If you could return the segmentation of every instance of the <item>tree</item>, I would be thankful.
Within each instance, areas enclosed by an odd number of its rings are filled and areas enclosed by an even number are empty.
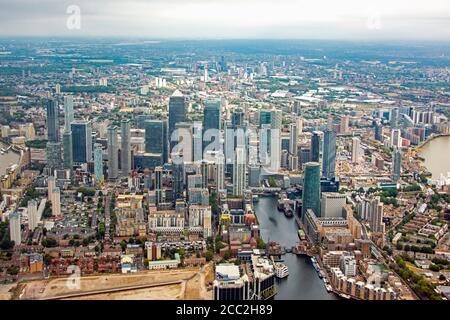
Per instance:
[[[205,255],[206,261],[211,261],[213,258],[214,254],[212,250],[207,250]]]
[[[232,251],[228,250],[224,253],[223,259],[224,257],[224,260],[229,260],[231,256],[231,252]]]

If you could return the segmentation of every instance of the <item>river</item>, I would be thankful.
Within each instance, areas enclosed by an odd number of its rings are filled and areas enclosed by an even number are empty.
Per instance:
[[[309,257],[288,253],[281,257],[289,270],[289,277],[282,279],[277,279],[278,292],[274,300],[334,300],[339,298],[327,292],[322,281],[313,267]],[[264,241],[272,240],[278,242],[284,247],[289,248],[293,246],[298,242],[297,227],[294,218],[286,218],[283,213],[277,210],[277,197],[260,197],[259,201],[255,203],[254,207],[260,225],[261,235]]]
[[[447,172],[450,172],[450,136],[441,136],[433,139],[428,142],[422,146],[420,154],[425,160],[424,163],[427,168],[432,174],[432,179],[439,179],[441,174],[447,175]]]
[[[0,176],[6,174],[6,170],[10,165],[18,163],[20,159],[20,155],[10,150],[6,153],[2,154],[0,152]],[[0,142],[0,148],[5,148],[6,150],[6,145]]]

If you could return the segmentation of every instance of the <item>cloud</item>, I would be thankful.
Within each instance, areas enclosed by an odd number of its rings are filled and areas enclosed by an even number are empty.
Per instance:
[[[330,39],[344,39],[365,38],[450,40],[450,4],[448,0],[429,0],[425,2],[417,0],[339,0],[146,0],[98,0],[94,1],[82,0],[63,1],[51,0],[0,0],[0,36],[72,36],[134,36],[164,38],[307,38]],[[65,11],[69,5],[78,5],[81,10],[81,30],[69,30],[66,26],[68,15]],[[376,28],[371,27],[374,17],[379,20]]]

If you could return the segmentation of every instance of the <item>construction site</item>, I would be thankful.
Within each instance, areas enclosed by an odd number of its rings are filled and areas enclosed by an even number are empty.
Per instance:
[[[74,276],[51,278],[43,280],[25,281],[10,290],[10,299],[19,300],[140,300],[212,300],[212,293],[211,286],[214,276],[213,266],[209,264],[203,267],[166,270],[155,270],[125,274],[106,274],[78,277]]]

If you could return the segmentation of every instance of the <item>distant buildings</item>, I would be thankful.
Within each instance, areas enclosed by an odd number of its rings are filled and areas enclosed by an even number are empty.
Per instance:
[[[320,160],[320,137],[319,132],[314,131],[311,140],[311,156],[310,161],[313,162],[319,162]]]

